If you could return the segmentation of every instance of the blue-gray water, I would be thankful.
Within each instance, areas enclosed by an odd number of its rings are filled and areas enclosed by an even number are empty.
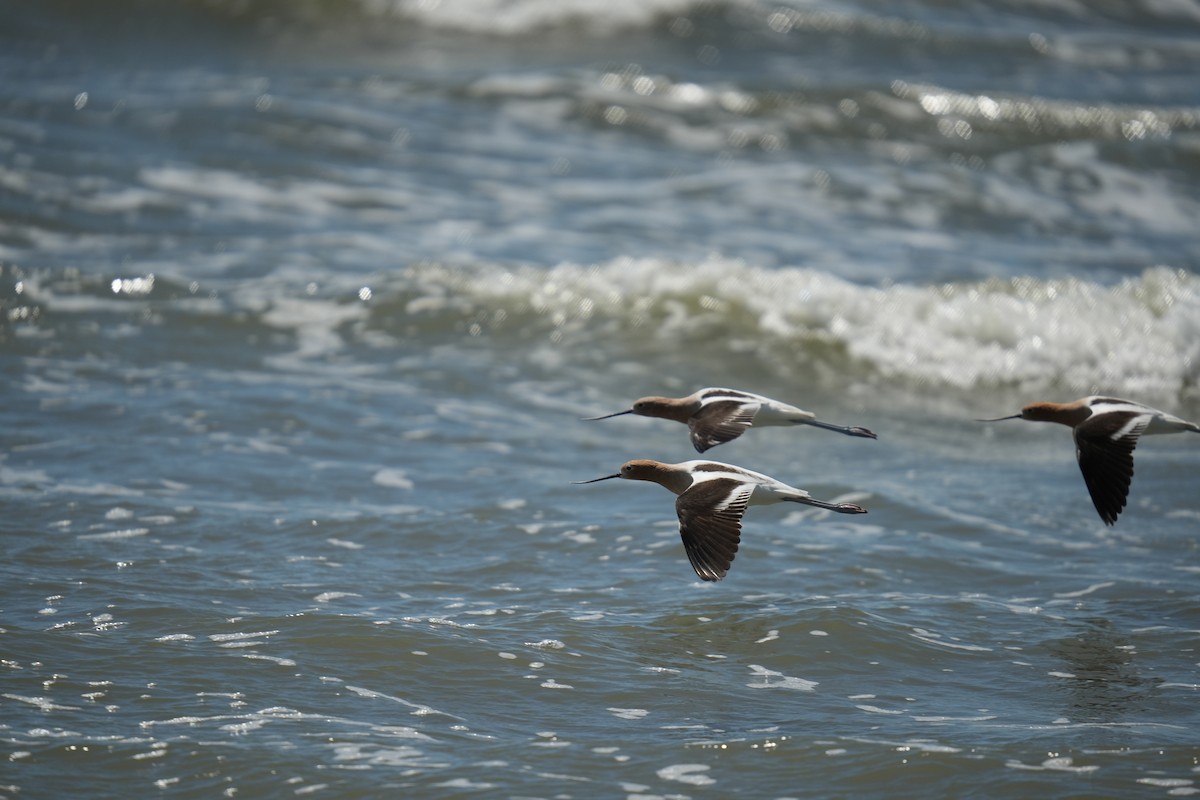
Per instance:
[[[1130,507],[1107,529],[1091,507],[1065,427],[981,422],[1032,401],[1114,393],[1200,419],[1200,7],[1193,1],[961,3],[541,0],[104,3],[0,3],[0,797],[988,797],[1177,797],[1200,793],[1200,436],[1153,437],[1140,444]],[[737,559],[723,583],[698,582],[681,550],[670,493],[647,483],[576,485],[636,457],[694,459],[683,425],[628,416],[582,423],[647,394],[684,394],[708,384],[758,391],[880,433],[877,442],[811,429],[754,431],[707,454],[870,509],[858,518],[776,506],[749,510]]]

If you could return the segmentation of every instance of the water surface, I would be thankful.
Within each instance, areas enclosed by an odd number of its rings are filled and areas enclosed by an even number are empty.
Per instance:
[[[1128,509],[1107,529],[1090,506],[1067,429],[1016,422],[981,425],[1030,401],[1115,393],[1200,419],[1200,190],[1200,13],[1187,1],[1098,6],[1065,3],[535,2],[128,3],[0,3],[0,524],[0,796],[657,797],[1180,797],[1197,793],[1198,442],[1180,435],[1143,441]],[[694,459],[683,425],[628,416],[582,423],[647,394],[683,395],[708,384],[755,390],[881,434],[877,442],[811,429],[754,431],[707,454],[871,510],[858,518],[780,506],[751,509],[730,576],[718,585],[697,581],[680,546],[670,494],[650,484],[573,485],[635,458]]]

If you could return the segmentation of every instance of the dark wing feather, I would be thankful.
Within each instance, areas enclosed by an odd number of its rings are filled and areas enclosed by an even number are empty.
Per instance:
[[[688,558],[697,574],[702,580],[719,581],[725,576],[737,552],[740,540],[741,521],[754,487],[723,479],[696,482],[676,499],[676,509],[680,524],[680,532]]]
[[[701,407],[688,421],[692,443],[698,452],[703,453],[708,449],[735,439],[751,426],[760,406],[756,403],[745,403],[734,400],[711,402]]]
[[[1101,518],[1108,526],[1113,525],[1126,504],[1134,470],[1133,455],[1138,439],[1148,425],[1149,417],[1131,413],[1106,413],[1097,415],[1077,426],[1074,430],[1078,462],[1090,495]]]

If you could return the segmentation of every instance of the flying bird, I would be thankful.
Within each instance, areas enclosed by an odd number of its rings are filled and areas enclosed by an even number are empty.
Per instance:
[[[592,421],[628,414],[671,419],[688,425],[692,443],[697,451],[702,453],[713,447],[735,439],[752,426],[760,427],[805,424],[838,432],[851,436],[876,439],[877,435],[868,428],[836,425],[817,420],[812,413],[767,397],[742,391],[720,388],[704,388],[686,397],[674,398],[651,396],[638,399],[629,410],[585,419]]]
[[[1125,506],[1133,474],[1133,453],[1140,436],[1191,431],[1200,433],[1199,425],[1133,401],[1099,396],[1090,396],[1069,403],[1037,402],[1026,405],[1019,414],[983,421],[988,422],[1012,419],[1060,423],[1072,427],[1079,466],[1096,509],[1106,525],[1112,526]]]
[[[812,498],[807,491],[790,486],[768,476],[719,462],[697,460],[674,464],[644,459],[625,462],[618,473],[575,483],[584,484],[617,478],[656,482],[677,495],[676,508],[682,540],[690,562],[699,577],[707,581],[718,581],[726,576],[739,546],[742,517],[749,506],[772,504],[786,501],[799,503],[846,514],[866,514],[865,508],[849,503],[830,503]]]

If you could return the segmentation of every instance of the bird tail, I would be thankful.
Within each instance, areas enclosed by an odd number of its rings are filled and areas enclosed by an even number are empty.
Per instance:
[[[838,513],[853,514],[863,514],[868,513],[866,509],[858,505],[850,503],[830,503],[806,496],[784,498],[785,500],[813,506]]]
[[[866,438],[877,439],[877,434],[867,428],[856,426],[845,426],[828,423],[814,419],[808,420],[792,420],[800,424],[806,424],[821,428],[838,432],[850,436]]]

